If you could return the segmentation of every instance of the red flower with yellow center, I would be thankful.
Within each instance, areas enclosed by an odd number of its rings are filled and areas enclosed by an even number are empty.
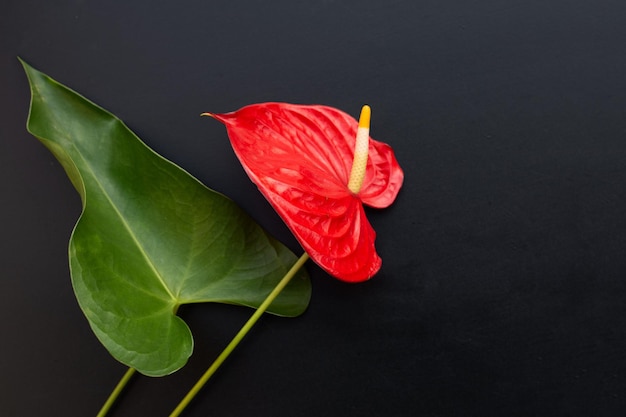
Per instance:
[[[344,281],[357,282],[369,279],[380,270],[381,262],[374,245],[376,234],[366,217],[363,204],[377,208],[387,207],[395,200],[403,181],[403,173],[390,146],[369,138],[370,107],[364,105],[359,122],[344,112],[330,107],[317,105],[297,105],[282,103],[263,103],[245,107],[235,112],[223,114],[207,114],[225,124],[234,150],[248,175],[283,219],[310,257],[328,273]]]

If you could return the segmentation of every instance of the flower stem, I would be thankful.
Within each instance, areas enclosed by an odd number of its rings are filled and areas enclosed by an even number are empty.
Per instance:
[[[292,267],[257,309],[227,346],[203,375],[196,383],[174,410],[169,417],[178,417],[206,383],[233,351],[275,299],[309,258],[308,254],[305,252]]]
[[[128,369],[118,383],[106,401],[97,415],[97,417],[104,417],[108,412],[115,402],[129,381],[136,371],[134,368],[128,368]]]

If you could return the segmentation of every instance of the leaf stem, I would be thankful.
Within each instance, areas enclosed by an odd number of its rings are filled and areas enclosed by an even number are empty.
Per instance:
[[[169,417],[178,417],[206,383],[233,351],[275,299],[309,258],[308,254],[305,252],[291,268],[272,291],[222,352],[173,411]]]
[[[136,371],[134,368],[128,368],[128,369],[118,383],[106,401],[97,415],[97,417],[104,417],[108,412],[111,408],[129,381]]]

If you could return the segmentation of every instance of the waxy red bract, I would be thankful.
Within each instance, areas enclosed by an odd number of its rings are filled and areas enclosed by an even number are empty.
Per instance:
[[[374,244],[376,234],[366,217],[362,203],[377,208],[387,207],[393,202],[403,182],[403,174],[389,145],[370,139],[367,167],[362,189],[355,195],[347,187],[354,153],[357,121],[346,113],[330,107],[315,105],[297,105],[281,103],[263,103],[245,107],[235,112],[210,115],[225,124],[234,150],[249,176],[283,219],[312,259],[331,275],[348,282],[357,282],[369,279],[380,269],[381,260],[376,252]]]

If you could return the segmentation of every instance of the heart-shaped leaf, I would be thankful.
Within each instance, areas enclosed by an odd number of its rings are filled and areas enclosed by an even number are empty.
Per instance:
[[[158,376],[174,372],[185,364],[193,349],[192,335],[184,321],[175,314],[179,306],[187,303],[218,302],[257,307],[296,260],[295,255],[266,233],[228,198],[207,188],[185,171],[152,151],[115,116],[23,62],[31,86],[32,98],[27,127],[59,160],[82,199],[83,210],[70,239],[69,250],[71,277],[77,299],[95,334],[115,358],[147,375]],[[279,296],[268,311],[278,315],[297,316],[306,309],[310,296],[310,280],[303,270]]]

